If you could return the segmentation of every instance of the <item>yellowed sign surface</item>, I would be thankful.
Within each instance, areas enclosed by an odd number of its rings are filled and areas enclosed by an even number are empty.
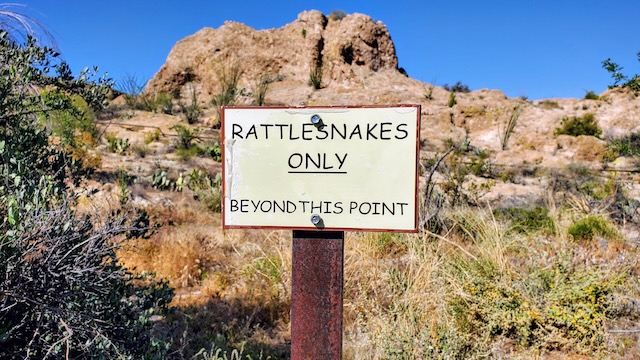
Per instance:
[[[392,107],[334,108],[225,108],[223,118],[223,196],[223,226],[228,227],[262,227],[302,229],[411,231],[417,230],[416,195],[418,126],[420,110],[418,105]]]

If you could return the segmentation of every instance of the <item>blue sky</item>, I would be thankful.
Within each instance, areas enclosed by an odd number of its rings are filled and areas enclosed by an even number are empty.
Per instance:
[[[640,0],[484,0],[437,1],[425,0],[391,1],[359,0],[345,1],[285,0],[205,1],[127,0],[92,1],[84,0],[33,0],[20,2],[27,7],[15,9],[34,17],[50,31],[63,55],[75,71],[95,65],[118,81],[128,74],[143,79],[151,78],[164,62],[172,46],[179,40],[205,27],[219,27],[227,20],[238,21],[257,29],[276,28],[293,21],[304,10],[317,9],[328,15],[333,10],[364,13],[385,23],[395,44],[400,64],[412,78],[439,85],[461,81],[474,90],[483,88],[498,89],[513,97],[525,96],[531,99],[558,97],[583,97],[587,90],[602,92],[610,82],[610,77],[601,67],[601,61],[609,57],[624,67],[624,72],[631,74],[640,73],[640,65],[635,54],[640,50],[640,20]]]

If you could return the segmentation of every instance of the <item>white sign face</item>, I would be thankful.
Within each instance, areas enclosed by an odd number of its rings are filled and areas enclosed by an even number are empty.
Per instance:
[[[314,107],[298,108],[232,107],[223,109],[222,137],[223,141],[223,227],[228,228],[256,228],[350,230],[416,232],[417,228],[417,171],[420,113],[419,105],[402,105],[391,107]]]

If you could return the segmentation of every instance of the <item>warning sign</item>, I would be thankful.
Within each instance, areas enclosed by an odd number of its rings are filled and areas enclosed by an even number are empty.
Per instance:
[[[420,105],[400,105],[380,107],[316,107],[294,108],[250,107],[228,107],[223,109],[223,227],[228,228],[262,228],[390,231],[417,232],[417,164],[419,152]]]

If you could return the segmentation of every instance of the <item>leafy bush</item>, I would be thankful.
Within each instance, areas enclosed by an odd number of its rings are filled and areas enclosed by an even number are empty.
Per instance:
[[[506,208],[494,210],[494,215],[499,218],[511,221],[511,229],[520,233],[532,233],[538,231],[542,231],[550,234],[554,233],[554,224],[553,220],[549,215],[549,210],[546,208],[537,206],[531,209],[515,208]]]
[[[148,222],[143,213],[116,211],[99,219],[87,214],[77,214],[74,209],[75,193],[66,185],[79,180],[64,149],[49,142],[48,135],[38,124],[37,117],[51,111],[73,111],[69,101],[52,102],[43,107],[44,97],[29,89],[44,88],[68,97],[81,96],[92,109],[101,108],[110,83],[103,79],[93,82],[85,71],[75,79],[66,63],[57,61],[57,53],[51,49],[38,47],[35,40],[29,38],[25,44],[14,43],[4,31],[0,31],[0,100],[0,243],[0,326],[0,359],[31,358],[119,359],[166,358],[167,343],[153,337],[151,316],[164,314],[173,294],[165,282],[156,282],[148,275],[135,276],[121,265],[115,254],[124,239],[143,236],[148,228]]]
[[[50,130],[52,134],[58,136],[62,143],[75,146],[78,139],[81,139],[83,134],[87,134],[91,142],[95,141],[98,131],[95,125],[95,116],[93,111],[82,97],[75,95],[69,96],[63,93],[52,91],[43,91],[41,93],[45,106],[52,106],[56,103],[69,109],[67,110],[54,110],[39,114],[38,118],[41,123]]]
[[[593,113],[588,113],[581,117],[563,117],[560,127],[555,130],[554,135],[563,135],[578,136],[583,135],[599,137],[601,136],[602,132]]]
[[[186,161],[194,157],[195,156],[199,156],[204,154],[208,151],[199,146],[195,144],[188,148],[178,148],[176,152],[176,154],[181,160]]]
[[[590,241],[596,236],[602,236],[606,238],[611,238],[616,236],[616,231],[603,217],[596,215],[589,215],[573,223],[568,229],[568,234],[572,236],[575,241]]]

